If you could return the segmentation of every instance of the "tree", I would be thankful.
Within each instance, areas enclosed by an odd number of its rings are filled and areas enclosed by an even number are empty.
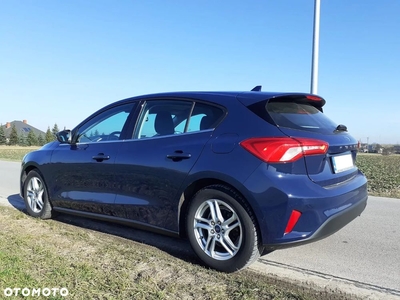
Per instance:
[[[17,145],[19,141],[19,138],[18,133],[14,124],[13,123],[11,130],[11,132],[9,138],[9,145]]]
[[[45,144],[45,140],[42,135],[43,134],[39,134],[39,135],[37,139],[37,145],[39,146],[43,146]]]
[[[4,128],[3,127],[1,123],[0,125],[0,145],[5,145],[7,141],[5,134]]]
[[[30,130],[27,137],[27,145],[29,146],[33,146],[37,145],[38,141],[36,136],[34,132],[32,131],[34,130]]]
[[[22,132],[18,137],[18,145],[23,146],[28,146],[27,142],[27,138]]]
[[[49,126],[46,132],[45,139],[45,143],[48,143],[54,141],[55,139],[54,134],[53,136],[51,129],[50,131],[50,127]]]
[[[53,135],[55,136],[59,131],[58,125],[55,123],[52,130]]]

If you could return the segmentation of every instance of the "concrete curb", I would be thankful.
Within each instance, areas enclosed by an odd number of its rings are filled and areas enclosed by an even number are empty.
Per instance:
[[[269,261],[264,258],[260,258],[259,260],[251,265],[249,269],[268,275],[272,277],[276,277],[281,280],[287,281],[293,284],[301,286],[307,289],[311,289],[323,292],[346,294],[353,298],[375,300],[400,300],[400,294],[397,290],[384,289],[380,287],[363,283],[336,277],[326,274],[301,269],[279,264],[275,262]]]

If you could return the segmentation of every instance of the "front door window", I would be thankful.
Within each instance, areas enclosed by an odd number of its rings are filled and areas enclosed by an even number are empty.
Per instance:
[[[96,116],[80,128],[77,140],[77,143],[89,143],[111,141],[116,141],[121,139],[129,115],[133,108],[134,104],[130,103],[112,108]]]

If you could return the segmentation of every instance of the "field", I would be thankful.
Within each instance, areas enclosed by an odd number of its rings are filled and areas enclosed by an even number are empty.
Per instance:
[[[400,155],[391,155],[369,154],[359,154],[357,158],[357,164],[360,169],[366,176],[368,180],[368,191],[370,195],[396,198],[400,198]]]
[[[36,149],[38,149],[38,147],[30,147],[10,146],[6,146],[0,145],[0,160],[19,161],[23,160],[22,159],[25,154]]]
[[[357,157],[357,164],[360,169],[366,176],[368,180],[368,191],[370,195],[387,197],[400,198],[400,155],[391,155],[367,154],[359,153]],[[26,153],[36,149],[35,147],[20,147],[0,146],[0,160],[4,160],[21,161],[23,157]]]

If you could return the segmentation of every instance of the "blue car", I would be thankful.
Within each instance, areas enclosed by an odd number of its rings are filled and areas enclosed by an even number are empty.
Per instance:
[[[262,92],[258,87],[248,92],[176,92],[138,96],[113,103],[94,113],[73,129],[59,132],[56,140],[26,155],[22,162],[20,187],[29,215],[46,220],[58,212],[119,223],[188,239],[194,251],[206,266],[225,272],[233,272],[248,266],[260,256],[277,249],[309,243],[326,237],[342,228],[363,212],[367,202],[367,179],[356,167],[357,141],[348,134],[346,126],[333,122],[323,113],[324,99],[317,95],[302,93],[282,93]]]

